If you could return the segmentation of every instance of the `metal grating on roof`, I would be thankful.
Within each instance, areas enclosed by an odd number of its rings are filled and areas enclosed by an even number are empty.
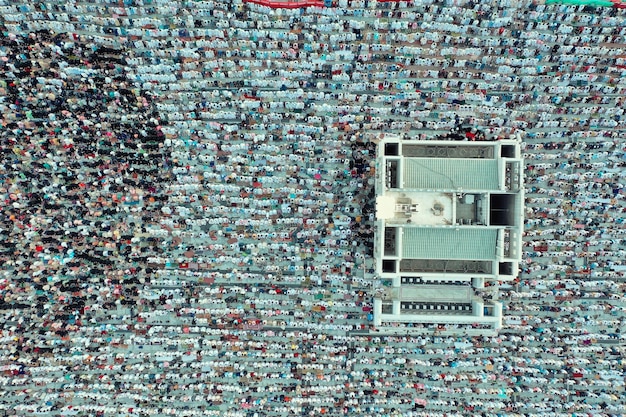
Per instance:
[[[494,229],[474,228],[451,228],[447,229],[437,228],[407,227],[403,229],[402,242],[402,259],[439,259],[462,260],[492,260],[496,258],[496,244],[498,231]]]
[[[494,146],[456,145],[441,145],[419,144],[403,144],[402,149],[402,155],[405,157],[417,157],[440,158],[485,158],[494,159]]]
[[[405,158],[403,162],[404,188],[411,189],[456,190],[494,190],[499,189],[499,179],[498,162],[494,159],[471,159],[439,158]]]
[[[400,262],[400,272],[415,273],[427,272],[444,273],[473,274],[491,274],[493,270],[491,261],[467,260],[416,259],[402,259]]]

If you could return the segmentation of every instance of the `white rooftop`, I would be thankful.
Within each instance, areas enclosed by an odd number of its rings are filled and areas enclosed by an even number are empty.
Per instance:
[[[389,191],[384,195],[378,196],[376,202],[377,218],[384,219],[389,223],[399,223],[404,224],[408,223],[418,225],[450,225],[454,223],[452,194],[433,192]]]

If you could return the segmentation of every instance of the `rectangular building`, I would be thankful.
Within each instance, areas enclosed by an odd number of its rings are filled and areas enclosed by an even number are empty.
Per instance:
[[[523,214],[523,165],[519,140],[469,142],[404,140],[395,136],[387,136],[378,144],[376,180],[376,238],[375,251],[377,275],[384,284],[383,295],[374,300],[374,325],[384,327],[395,322],[414,323],[458,323],[473,324],[477,328],[496,330],[501,326],[502,307],[495,291],[497,281],[511,281],[517,276],[522,250]]]

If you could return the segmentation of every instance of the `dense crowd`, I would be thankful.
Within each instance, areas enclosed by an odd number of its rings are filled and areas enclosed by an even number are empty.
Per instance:
[[[328,7],[278,9],[240,1],[0,2],[0,152],[0,249],[0,408],[5,415],[96,416],[203,415],[236,416],[340,415],[371,416],[624,415],[624,393],[625,189],[624,97],[626,93],[626,15],[619,8],[549,5],[536,1],[335,1]],[[493,140],[520,135],[527,165],[525,250],[519,279],[498,289],[505,308],[504,328],[495,336],[481,336],[476,326],[372,326],[371,299],[380,288],[373,271],[375,153],[377,140],[389,132],[420,139]]]

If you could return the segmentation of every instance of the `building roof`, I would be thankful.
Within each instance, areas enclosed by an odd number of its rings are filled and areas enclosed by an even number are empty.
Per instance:
[[[403,163],[403,188],[410,189],[451,190],[499,190],[499,174],[498,161],[494,159],[469,159],[447,158],[404,158]]]
[[[496,254],[498,230],[493,229],[470,227],[448,228],[420,227],[404,227],[402,237],[402,259],[438,259],[461,260],[496,260]]]
[[[405,286],[393,289],[395,298],[405,301],[417,301],[440,302],[472,302],[472,287],[468,285],[463,286],[459,285],[421,285],[419,286]]]

